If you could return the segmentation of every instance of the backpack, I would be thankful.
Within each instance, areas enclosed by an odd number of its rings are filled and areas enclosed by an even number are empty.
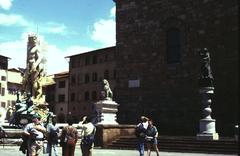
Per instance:
[[[135,133],[136,137],[141,138],[145,138],[146,134],[146,130],[143,125],[142,123],[135,128]]]
[[[96,128],[95,126],[92,133],[88,135],[83,137],[81,144],[84,144],[89,145],[93,144],[95,139]]]

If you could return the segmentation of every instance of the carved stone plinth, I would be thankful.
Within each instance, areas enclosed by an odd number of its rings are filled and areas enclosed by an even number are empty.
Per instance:
[[[116,113],[118,112],[118,108],[119,104],[118,105],[115,101],[107,100],[102,100],[95,103],[96,110],[98,114],[97,113],[98,120],[98,124],[107,125],[117,125],[118,123],[116,121],[117,118]]]
[[[212,119],[211,114],[212,111],[210,106],[211,106],[212,99],[211,101],[211,95],[214,94],[214,87],[201,87],[199,90],[199,91],[202,96],[203,111],[203,119],[200,120],[200,131],[198,135],[197,133],[197,139],[200,140],[218,140],[219,138],[218,133],[216,133],[215,124],[215,119]]]

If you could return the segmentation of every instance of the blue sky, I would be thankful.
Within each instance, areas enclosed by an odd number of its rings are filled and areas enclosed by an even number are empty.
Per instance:
[[[47,60],[47,70],[48,74],[64,71],[68,69],[68,63],[64,57],[70,55],[115,45],[115,3],[111,0],[0,0],[0,54],[11,58],[9,65],[10,68],[25,67],[26,57],[27,35],[32,32],[38,33],[39,37],[41,40],[43,52]]]

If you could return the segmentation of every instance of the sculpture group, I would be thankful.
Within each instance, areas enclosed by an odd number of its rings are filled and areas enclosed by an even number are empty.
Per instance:
[[[43,86],[44,80],[46,76],[44,69],[44,58],[42,53],[41,50],[40,42],[36,34],[29,34],[28,38],[27,51],[27,63],[26,68],[23,74],[23,82],[24,98],[22,99],[19,98],[19,93],[17,93],[17,98],[16,102],[15,109],[16,110],[12,119],[9,123],[15,125],[20,125],[26,123],[24,122],[28,122],[26,120],[30,119],[32,114],[37,113],[44,119],[46,120],[49,112],[48,111],[47,104],[45,101],[43,93]]]

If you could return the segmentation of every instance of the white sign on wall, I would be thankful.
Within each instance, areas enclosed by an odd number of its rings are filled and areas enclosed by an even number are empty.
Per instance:
[[[131,88],[139,88],[140,86],[140,80],[129,80],[128,83],[128,87]]]

